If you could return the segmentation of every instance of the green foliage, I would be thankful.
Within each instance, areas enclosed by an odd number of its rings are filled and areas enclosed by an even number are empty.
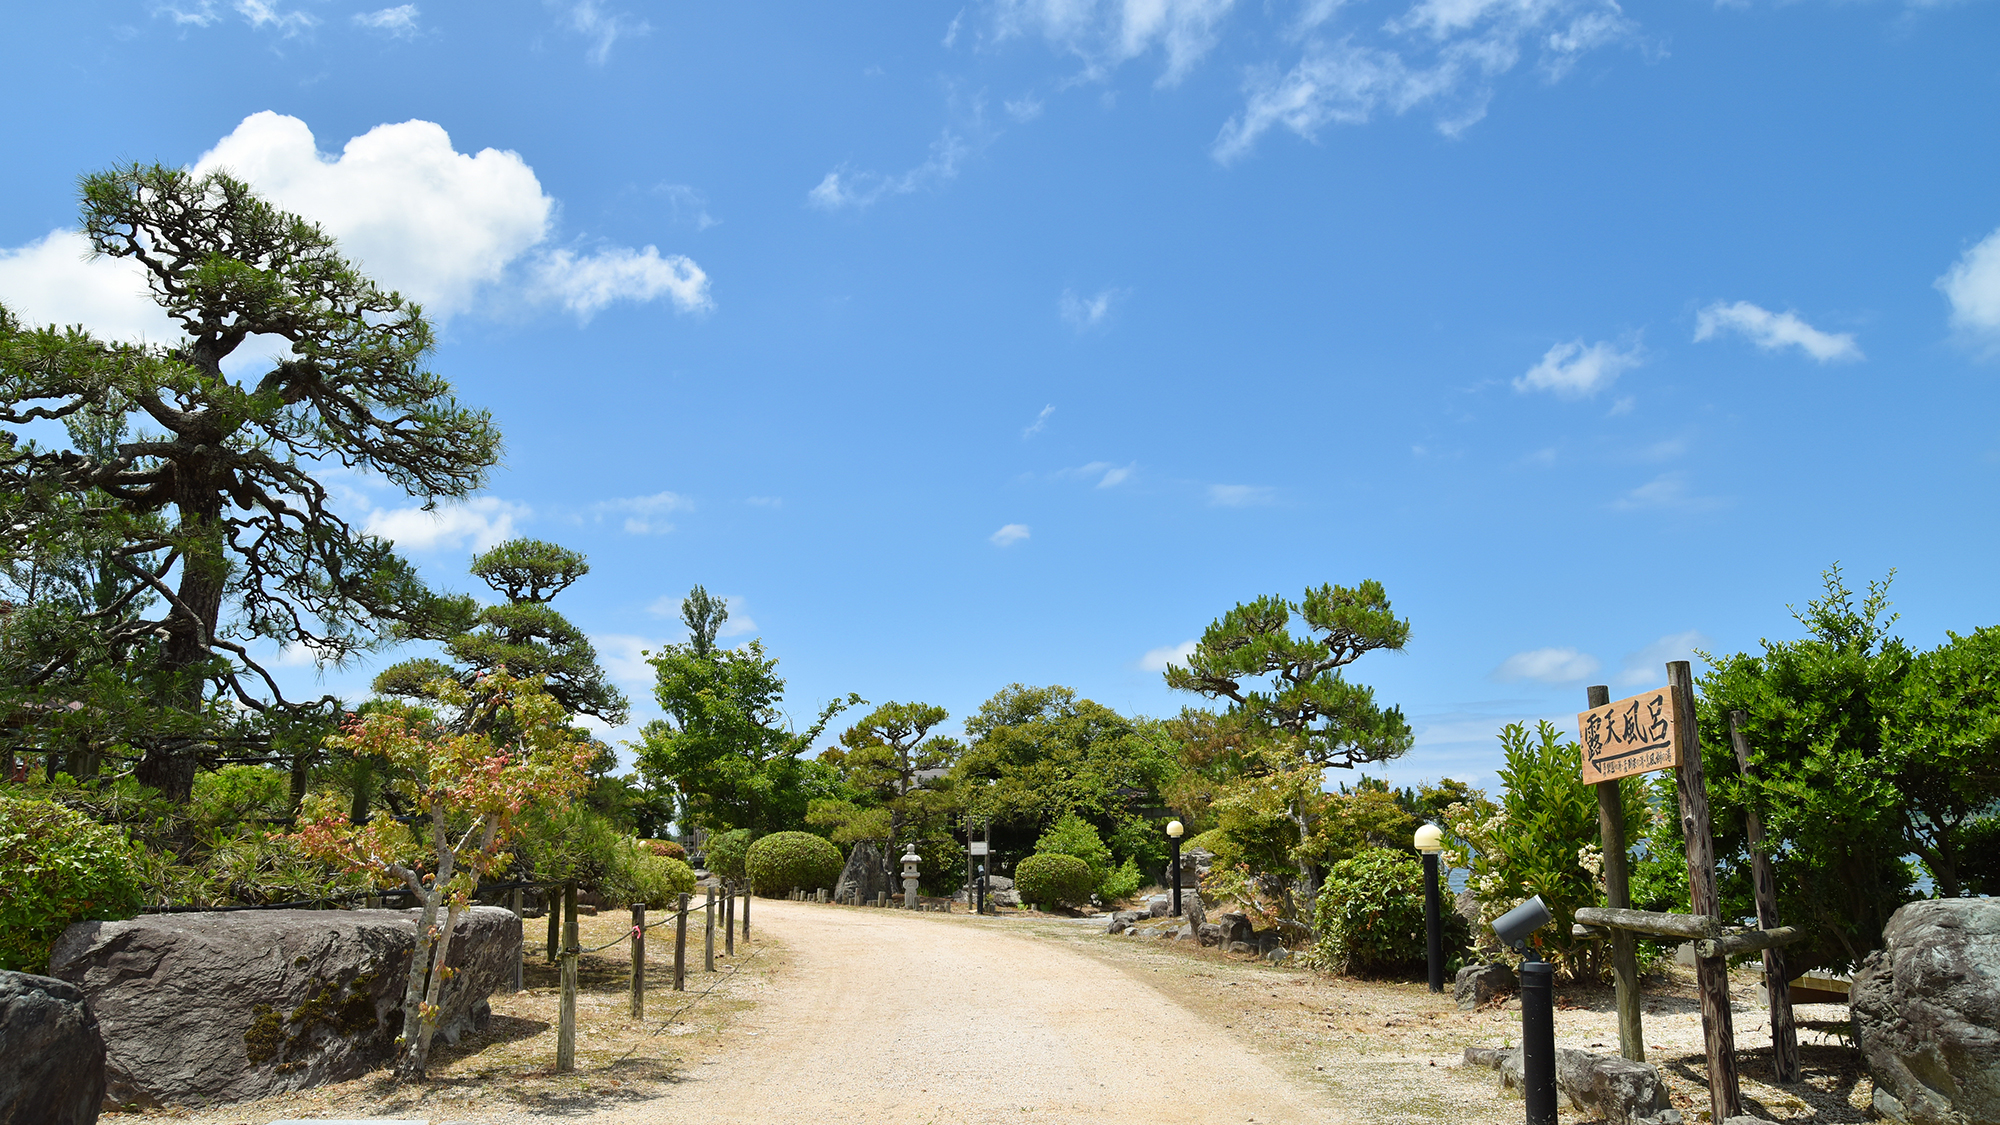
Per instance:
[[[1527,898],[1539,894],[1555,918],[1531,939],[1543,957],[1572,979],[1598,980],[1609,970],[1609,956],[1602,942],[1571,936],[1575,909],[1603,903],[1601,838],[1594,787],[1582,781],[1580,748],[1543,720],[1532,735],[1522,724],[1510,724],[1499,734],[1505,761],[1499,773],[1504,788],[1498,807],[1482,798],[1455,803],[1446,810],[1447,844],[1455,865],[1470,868],[1469,885],[1480,902],[1482,927]],[[1653,832],[1658,822],[1639,779],[1628,778],[1619,783],[1628,847]]]
[[[795,887],[805,889],[832,888],[843,868],[843,860],[838,848],[823,837],[804,832],[786,831],[763,836],[751,845],[745,858],[750,885],[768,895],[787,893]]]
[[[1212,828],[1187,839],[1183,849],[1201,849],[1219,855],[1219,849],[1225,846],[1226,834],[1219,828]]]
[[[754,834],[747,828],[709,834],[704,855],[708,870],[731,882],[740,883],[746,879],[746,859]]]
[[[673,859],[685,861],[687,854],[683,845],[675,841],[667,840],[648,840],[643,841],[655,855]]]
[[[289,775],[266,767],[246,765],[231,765],[196,776],[189,813],[196,824],[208,828],[233,828],[246,822],[262,822],[286,817],[290,813]]]
[[[847,845],[863,840],[888,841],[893,831],[893,814],[889,808],[881,807],[864,808],[849,800],[830,798],[818,798],[811,801],[806,817],[807,824],[828,834],[836,844]]]
[[[125,919],[137,913],[143,898],[130,850],[118,833],[54,802],[0,796],[0,872],[4,872],[5,895],[0,895],[0,969],[45,974],[50,946],[74,921]]]
[[[1342,974],[1379,976],[1426,971],[1428,964],[1428,935],[1424,904],[1425,892],[1422,862],[1405,852],[1377,846],[1332,865],[1315,905],[1315,943],[1306,961],[1310,966]],[[1448,903],[1443,903],[1444,945],[1449,970],[1454,962],[1462,962],[1470,946],[1470,931],[1464,920]]]
[[[1013,877],[1016,890],[1024,901],[1047,910],[1059,906],[1078,906],[1088,902],[1094,883],[1088,865],[1082,860],[1066,854],[1036,854],[1023,859],[1016,867]]]
[[[1118,902],[1129,898],[1149,882],[1134,859],[1127,858],[1119,867],[1107,872],[1098,885],[1098,895],[1107,904]]]
[[[693,869],[680,859],[657,854],[641,842],[623,841],[612,853],[598,891],[611,904],[620,906],[642,904],[650,908],[662,908],[677,903],[677,895],[693,892],[697,881]]]
[[[1090,887],[1096,890],[1113,870],[1112,854],[1102,841],[1096,829],[1073,811],[1065,815],[1041,835],[1034,848],[1038,854],[1057,854],[1073,856],[1083,861],[1089,871]]]

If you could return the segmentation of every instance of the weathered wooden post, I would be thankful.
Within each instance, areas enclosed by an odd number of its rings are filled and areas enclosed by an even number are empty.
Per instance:
[[[559,888],[552,885],[543,889],[543,893],[546,903],[547,925],[547,938],[546,947],[548,964],[555,964],[559,954],[560,945],[562,909],[562,899],[557,892]]]
[[[735,940],[735,910],[736,896],[734,887],[725,890],[723,919],[724,923],[724,955],[733,957]]]
[[[641,1020],[644,1016],[645,931],[645,904],[632,904],[631,911],[633,927],[631,937],[631,1017]]]
[[[685,991],[685,971],[688,919],[690,895],[682,892],[678,897],[678,909],[676,917],[676,932],[674,966],[674,991]]]
[[[1789,975],[1782,946],[1774,945],[1762,951],[1773,1040],[1773,1071],[1776,1082],[1789,1083],[1797,1080],[1799,1064],[1797,1037],[1789,991]],[[1779,928],[1774,872],[1765,846],[1761,817],[1755,804],[1754,785],[1746,795],[1746,837],[1752,853],[1752,873],[1759,928],[1769,931]],[[1748,742],[1741,728],[1748,721],[1745,712],[1733,709],[1729,715],[1731,745],[1745,781],[1755,780]]]
[[[704,916],[705,934],[705,971],[711,973],[715,972],[715,942],[716,888],[712,886],[707,888]]]
[[[574,1067],[576,1019],[576,998],[579,943],[576,903],[576,884],[572,881],[564,886],[562,902],[566,918],[562,936],[563,941],[556,1071],[569,1073]]]
[[[1699,739],[1690,663],[1682,660],[1666,664],[1673,703],[1678,762],[1676,768],[1677,789],[1686,848],[1692,912],[1696,915],[1719,919],[1719,895],[1716,882],[1712,830]],[[1733,1040],[1733,1018],[1729,1001],[1726,957],[1696,957],[1696,972],[1708,1060],[1712,1120],[1719,1123],[1743,1113]]]
[[[515,959],[513,978],[513,991],[517,993],[523,990],[524,984],[525,940],[521,955]],[[517,886],[512,890],[510,898],[510,909],[517,919],[517,923],[522,922],[524,915],[523,890]],[[525,938],[525,929],[523,924],[523,940]]]
[[[1630,909],[1628,849],[1625,833],[1620,778],[1594,782],[1598,805],[1607,908]],[[1635,937],[1627,930],[1611,931],[1615,999],[1619,1023],[1620,1054],[1631,1061],[1645,1062]],[[1587,687],[1587,705],[1592,710],[1610,705],[1608,685]]]
[[[747,887],[742,900],[742,936],[747,943],[750,938],[750,911],[751,901],[754,896],[754,887]]]

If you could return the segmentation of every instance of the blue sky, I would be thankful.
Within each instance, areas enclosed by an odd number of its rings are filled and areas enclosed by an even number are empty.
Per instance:
[[[1662,681],[1661,661],[1797,634],[1788,613],[1837,559],[1857,584],[1895,568],[1899,632],[1923,646],[2000,619],[1992,572],[2000,290],[2000,11],[1990,0],[1615,5],[1605,0],[1155,0],[793,6],[184,0],[21,6],[0,46],[8,174],[0,180],[0,299],[32,317],[160,338],[116,266],[79,260],[72,185],[79,174],[125,158],[230,168],[329,228],[376,277],[422,299],[443,324],[435,366],[501,423],[508,452],[487,493],[434,519],[370,480],[343,480],[351,510],[457,589],[470,551],[509,533],[549,538],[589,553],[595,572],[556,604],[588,631],[647,717],[644,647],[676,639],[675,602],[696,581],[733,599],[736,623],[782,658],[795,714],[840,694],[940,702],[960,718],[1008,682],[1061,683],[1128,712],[1171,714],[1159,663],[1239,599],[1376,577],[1414,627],[1406,653],[1370,656],[1352,671],[1415,722],[1419,745],[1389,776],[1490,780],[1501,722],[1573,714],[1589,681],[1635,691]],[[332,690],[365,691],[366,667],[323,673]],[[320,674],[294,653],[285,673],[304,689]]]

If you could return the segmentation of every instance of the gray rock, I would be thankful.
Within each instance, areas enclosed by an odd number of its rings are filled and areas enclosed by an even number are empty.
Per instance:
[[[1254,930],[1246,915],[1235,912],[1219,915],[1218,922],[1222,928],[1222,940],[1225,945],[1237,942],[1250,943],[1253,939]]]
[[[1146,916],[1137,911],[1120,911],[1113,914],[1107,928],[1107,933],[1116,934],[1124,931]]]
[[[1455,976],[1454,995],[1460,1010],[1471,1010],[1495,998],[1518,990],[1518,980],[1512,969],[1503,962],[1484,965],[1471,965],[1461,968]]]
[[[995,875],[988,875],[987,880],[989,895],[994,892],[1005,891],[1010,891],[1014,889],[1014,884],[1010,877]]]
[[[1164,917],[1171,913],[1171,896],[1166,894],[1159,894],[1150,897],[1147,901],[1148,913],[1153,917]]]
[[[1197,927],[1197,933],[1201,946],[1215,946],[1223,944],[1223,927],[1218,923],[1205,923]]]
[[[1231,953],[1252,954],[1256,953],[1254,947],[1245,942],[1238,941],[1232,941],[1227,944],[1226,951]]]
[[[861,840],[854,843],[836,883],[834,896],[836,901],[871,901],[884,889],[893,893],[901,888],[891,886],[883,851],[875,841]]]
[[[100,1022],[107,1050],[106,1097],[114,1104],[150,1106],[241,1101],[350,1078],[392,1058],[401,1028],[401,1005],[419,912],[276,910],[155,915],[125,921],[80,923],[69,927],[52,952],[50,974],[78,985]],[[521,925],[509,910],[479,906],[459,918],[446,964],[456,971],[442,988],[439,1036],[448,1044],[488,1020],[488,994],[510,984],[521,949]]]
[[[1898,909],[1884,928],[1884,947],[1868,955],[1854,975],[1849,997],[1860,1048],[1875,1080],[1875,1108],[1884,1118],[1909,1125],[1986,1125],[2000,1124],[2000,902],[1992,899],[1939,899],[1909,903]]]
[[[1250,943],[1260,955],[1265,955],[1275,949],[1283,947],[1282,935],[1276,930],[1253,931]]]
[[[1205,907],[1200,894],[1197,890],[1183,889],[1183,915],[1197,930],[1206,923]]]
[[[97,1121],[105,1090],[105,1048],[97,1021],[80,989],[64,980],[0,970],[0,1125],[87,1125]]]
[[[994,891],[988,895],[988,905],[1019,907],[1022,903],[1018,890],[1011,889]]]
[[[1681,1125],[1681,1113],[1671,1108],[1666,1088],[1654,1065],[1580,1051],[1559,1048],[1556,1053],[1556,1077],[1559,1096],[1577,1110],[1602,1117],[1608,1125]],[[1525,1085],[1521,1048],[1507,1049],[1467,1048],[1464,1053],[1465,1063],[1498,1070],[1502,1089],[1521,1091]]]
[[[1294,956],[1294,952],[1283,947],[1276,947],[1264,954],[1265,958],[1274,964],[1282,964]]]

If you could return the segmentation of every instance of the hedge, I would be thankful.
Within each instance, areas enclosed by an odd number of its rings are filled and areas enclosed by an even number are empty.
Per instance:
[[[750,845],[745,860],[745,866],[750,885],[767,896],[788,894],[795,887],[804,889],[833,888],[844,866],[844,860],[838,848],[825,838],[807,832],[785,831],[761,837]]]
[[[1088,902],[1093,882],[1089,866],[1081,859],[1066,854],[1043,853],[1027,857],[1017,864],[1014,875],[1015,888],[1022,900],[1046,908],[1058,905],[1081,905]]]

